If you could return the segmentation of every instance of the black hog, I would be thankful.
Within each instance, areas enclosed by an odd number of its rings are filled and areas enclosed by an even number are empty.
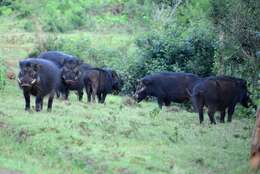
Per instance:
[[[164,104],[166,105],[164,106],[169,106],[171,102],[175,102],[180,103],[188,102],[190,99],[189,91],[191,91],[193,87],[197,82],[200,78],[194,74],[188,73],[166,72],[159,72],[161,73],[157,73],[143,77],[140,81],[140,83],[134,96],[138,103],[139,102],[146,98],[148,96],[152,96],[157,98],[158,104],[161,109],[163,105]]]
[[[79,100],[80,101],[81,101],[83,97],[84,81],[84,75],[87,70],[91,68],[92,67],[88,64],[84,63],[80,65],[74,65],[69,63],[65,63],[64,67],[62,69],[62,77],[63,91],[65,99],[66,100],[68,99],[69,91],[72,90],[76,90],[78,94]]]
[[[72,90],[76,90],[80,101],[82,100],[83,94],[84,85],[83,80],[81,76],[86,69],[90,68],[90,65],[86,64],[83,63],[83,61],[71,55],[66,54],[62,52],[56,51],[49,51],[41,53],[41,54],[37,57],[49,60],[55,63],[62,71],[61,80],[62,82],[58,93],[57,91],[57,96],[59,96],[59,92],[60,92],[64,95],[63,96],[66,101],[68,99],[69,91]]]
[[[212,77],[206,78],[199,83],[193,88],[192,95],[192,99],[193,105],[199,114],[199,119],[201,124],[203,121],[203,107],[206,106],[208,107],[208,115],[211,123],[216,124],[214,114],[216,111],[220,111],[221,115],[220,118],[220,122],[224,123],[225,117],[226,109],[228,109],[228,117],[227,121],[231,123],[233,113],[236,105],[238,103],[247,108],[249,107],[249,104],[253,104],[249,96],[249,92],[248,92],[245,80],[237,78],[225,76],[221,76],[217,77]]]
[[[60,68],[62,68],[63,67],[65,63],[69,63],[73,65],[75,65],[82,64],[83,62],[82,60],[78,59],[78,58],[68,54],[62,53],[64,52],[56,51],[47,51],[45,52],[44,52],[39,55],[38,54],[38,58],[46,59],[53,62]]]
[[[107,71],[100,68],[93,68],[86,71],[84,77],[84,81],[86,92],[88,96],[88,102],[92,101],[91,100],[91,96],[92,96],[92,100],[95,101],[95,96],[99,97],[98,98],[98,102],[100,103],[104,103],[106,98],[107,94],[111,93],[113,89],[113,80],[111,74],[107,72]]]
[[[25,100],[25,110],[29,110],[30,108],[30,95],[32,95],[36,96],[35,105],[36,103],[36,110],[37,112],[42,110],[43,102],[43,98],[47,95],[49,95],[48,106],[48,111],[51,111],[54,95],[56,90],[60,84],[60,80],[61,76],[60,69],[52,62],[47,60],[41,59],[33,59],[29,58],[22,61],[19,62],[20,70],[18,77],[18,81],[19,85],[23,91],[24,96]]]

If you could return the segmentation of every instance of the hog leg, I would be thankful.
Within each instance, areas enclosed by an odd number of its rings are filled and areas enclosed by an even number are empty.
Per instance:
[[[36,108],[36,112],[38,112],[42,110],[42,103],[43,101],[42,96],[38,95],[39,96],[36,96],[35,104]]]
[[[204,105],[204,101],[201,95],[195,95],[193,96],[192,97],[192,104],[196,112],[198,112],[199,116],[199,120],[201,124],[204,120],[204,110],[203,112]]]
[[[83,95],[84,94],[82,89],[78,90],[78,97],[79,101],[82,101]]]
[[[165,106],[170,106],[171,103],[170,99],[164,99]]]
[[[55,91],[52,91],[49,96],[48,103],[47,110],[49,113],[52,109],[52,106],[55,93]]]
[[[95,98],[98,92],[98,86],[93,83],[92,86],[92,100],[94,104],[95,102]]]
[[[204,105],[198,107],[199,118],[201,124],[204,120],[203,106]]]
[[[85,83],[84,81],[85,89],[87,96],[88,100],[87,98],[88,102],[91,102],[91,97],[92,89],[90,84],[86,82]]]
[[[220,123],[224,123],[225,121],[225,109],[221,111],[220,116]]]
[[[26,111],[30,110],[30,94],[25,92],[22,94],[24,94],[25,104],[25,109]]]
[[[104,103],[106,98],[107,94],[108,93],[104,92],[101,97],[101,103]]]
[[[88,102],[91,102],[91,96],[92,90],[88,89],[86,91],[88,98]]]
[[[68,100],[69,93],[69,89],[64,89],[64,100]]]
[[[60,98],[60,91],[58,90],[56,90],[56,97],[59,98]]]
[[[163,99],[158,97],[157,100],[158,104],[160,109],[162,109],[163,101]]]
[[[98,103],[102,103],[102,93],[98,93],[97,95],[98,99]]]
[[[215,109],[210,107],[208,109],[208,114],[210,121],[211,124],[216,124],[214,116],[215,112]]]
[[[235,106],[233,105],[229,107],[228,108],[228,117],[227,121],[230,122],[232,121],[232,116],[234,112]]]

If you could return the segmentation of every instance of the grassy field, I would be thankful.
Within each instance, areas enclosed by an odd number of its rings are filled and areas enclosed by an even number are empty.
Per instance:
[[[97,104],[86,104],[86,97],[82,102],[78,102],[75,95],[71,93],[69,103],[55,99],[52,113],[46,112],[46,102],[42,113],[24,112],[24,99],[16,81],[8,81],[5,90],[0,92],[0,168],[14,170],[29,174],[45,174],[50,173],[54,174],[73,173],[77,174],[84,173],[115,173],[124,174],[147,173],[206,174],[238,174],[253,173],[248,164],[251,134],[254,124],[254,119],[242,118],[238,119],[235,113],[233,123],[210,125],[207,118],[204,124],[199,124],[197,114],[187,112],[173,105],[160,111],[156,103],[144,102],[140,104],[135,104],[128,97],[109,96],[105,105]],[[19,60],[25,57],[32,48],[34,41],[34,34],[19,30],[19,22],[13,22],[9,19],[5,21],[5,25],[0,27],[0,55],[5,61],[8,66],[8,71],[13,71],[17,73],[18,69],[17,65]],[[116,48],[123,43],[127,43],[134,38],[124,33],[94,33],[88,32],[87,34],[92,41],[94,47],[109,45]],[[31,104],[34,105],[34,99]]]
[[[235,120],[230,124],[218,124],[212,127],[207,120],[204,124],[200,125],[196,114],[183,111],[173,106],[159,111],[155,103],[142,103],[137,105],[132,103],[125,97],[109,96],[106,105],[81,103],[77,101],[76,96],[72,94],[68,103],[56,99],[52,113],[48,113],[45,108],[42,113],[28,112],[23,111],[24,103],[23,98],[15,82],[9,82],[6,91],[1,93],[0,114],[0,132],[1,136],[0,145],[0,167],[21,171],[25,173],[179,173],[192,173],[217,173],[244,174],[250,171],[248,164],[251,132],[254,124],[253,120],[245,119]]]

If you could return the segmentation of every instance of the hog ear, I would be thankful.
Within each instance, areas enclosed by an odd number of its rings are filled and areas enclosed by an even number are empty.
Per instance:
[[[247,81],[242,80],[244,81],[240,82],[242,83],[243,87],[247,87]]]
[[[33,66],[34,70],[38,72],[41,68],[42,66],[39,64],[34,64]]]
[[[77,61],[78,65],[79,65],[83,64],[83,60],[80,59]]]
[[[116,72],[117,71],[112,70],[112,76],[114,79],[119,77],[118,76]]]
[[[64,58],[61,58],[60,60],[60,64],[63,65],[65,64],[65,62]]]
[[[63,70],[67,71],[68,69],[66,65],[64,65],[62,69]]]
[[[22,61],[19,61],[19,66],[21,70],[22,67]]]
[[[216,87],[221,88],[221,85],[218,80],[214,80],[214,82],[216,86]]]

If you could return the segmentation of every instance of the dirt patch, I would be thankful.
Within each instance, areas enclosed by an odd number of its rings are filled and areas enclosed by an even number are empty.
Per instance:
[[[17,142],[21,143],[25,141],[31,136],[32,136],[31,132],[30,134],[28,130],[24,129],[23,129],[20,131],[19,132],[17,136]]]
[[[119,168],[118,170],[117,168],[117,173],[122,174],[134,174],[134,172],[131,172],[129,169],[125,168]]]
[[[168,112],[180,112],[181,110],[179,107],[175,106],[171,106],[169,107],[168,107],[165,109],[167,113]]]
[[[123,13],[124,9],[124,4],[115,4],[117,5],[112,5],[107,8],[113,15],[119,15]]]
[[[14,72],[10,71],[8,71],[6,75],[8,79],[13,80],[15,80],[16,76]]]
[[[2,111],[0,111],[0,116],[9,116],[7,114]]]
[[[134,100],[130,97],[124,97],[123,102],[124,105],[127,106],[137,106],[137,104],[135,100]]]
[[[0,127],[1,129],[5,129],[9,127],[8,126],[6,123],[2,122],[0,122]]]

